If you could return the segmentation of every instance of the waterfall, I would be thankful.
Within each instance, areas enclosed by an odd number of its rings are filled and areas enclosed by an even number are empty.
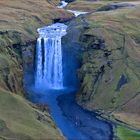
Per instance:
[[[62,36],[66,35],[66,32],[67,26],[61,23],[57,23],[50,26],[46,26],[37,30],[39,34],[39,36],[37,40],[36,53],[36,63],[35,82],[35,87],[45,87],[57,89],[63,88],[63,72],[62,59],[62,55],[61,40]]]

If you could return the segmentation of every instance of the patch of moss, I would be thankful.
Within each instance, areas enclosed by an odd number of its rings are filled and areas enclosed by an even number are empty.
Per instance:
[[[117,135],[120,140],[139,140],[140,138],[140,133],[137,132],[133,130],[131,130],[121,126],[119,126],[115,129],[117,129],[116,132],[117,130]]]

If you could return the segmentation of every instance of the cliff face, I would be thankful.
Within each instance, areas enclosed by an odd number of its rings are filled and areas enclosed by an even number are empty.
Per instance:
[[[139,11],[140,7],[138,6],[132,8],[127,8],[114,11],[102,12],[93,13],[89,15],[84,18],[79,18],[79,22],[84,19],[87,23],[87,26],[82,33],[79,39],[83,50],[82,59],[82,67],[78,70],[78,74],[81,84],[80,90],[77,95],[77,100],[79,104],[86,108],[90,110],[95,110],[115,116],[116,118],[126,122],[136,127],[140,128],[139,118],[140,114],[139,109],[140,77],[139,69],[140,61],[140,52],[139,48],[140,46],[140,42],[139,37],[140,33],[138,29],[140,28],[140,23],[139,19],[140,15]]]
[[[57,19],[65,20],[69,19],[72,15],[60,9],[56,9],[56,5],[60,2],[56,0],[52,1],[40,0],[8,0],[1,0],[0,3],[0,63],[0,113],[0,139],[34,139],[64,139],[64,138],[56,127],[53,121],[49,115],[48,110],[44,113],[38,110],[33,108],[28,102],[17,95],[14,95],[14,93],[23,95],[23,62],[32,60],[22,60],[27,58],[22,58],[23,49],[25,50],[29,45],[36,40],[37,34],[36,30],[37,28],[51,23]]]

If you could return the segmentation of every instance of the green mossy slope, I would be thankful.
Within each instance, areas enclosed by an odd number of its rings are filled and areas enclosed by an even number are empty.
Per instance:
[[[0,138],[7,140],[11,139],[18,140],[48,140],[46,139],[51,140],[49,139],[56,140],[60,140],[64,139],[64,137],[60,135],[60,133],[50,116],[49,113],[45,112],[42,112],[31,106],[26,100],[19,96],[1,89],[0,90]]]
[[[140,114],[139,106],[140,80],[140,44],[140,38],[139,40],[140,32],[140,23],[139,19],[140,15],[140,6],[135,6],[137,7],[121,9],[113,11],[93,13],[87,16],[83,19],[89,24],[85,29],[85,32],[80,36],[80,41],[84,50],[82,58],[82,65],[78,72],[79,78],[81,82],[81,87],[77,95],[77,99],[79,104],[86,108],[103,112],[103,113],[113,115],[119,119],[128,123],[135,127],[140,128],[139,118]]]
[[[120,126],[118,127],[117,128],[117,135],[120,140],[139,140],[140,138],[140,133],[134,131]]]

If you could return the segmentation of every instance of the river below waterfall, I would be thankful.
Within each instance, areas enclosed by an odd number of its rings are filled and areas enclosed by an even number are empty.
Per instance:
[[[37,40],[36,53],[35,60],[36,58],[35,68],[36,68],[34,76],[34,83],[27,83],[30,82],[26,78],[27,76],[29,79],[31,72],[29,75],[27,71],[25,78],[26,83],[25,87],[28,94],[27,97],[30,101],[36,104],[44,105],[48,105],[51,115],[54,120],[56,124],[60,129],[64,136],[69,140],[112,140],[113,133],[112,129],[112,125],[108,122],[102,119],[99,119],[95,113],[87,111],[83,109],[76,103],[75,98],[75,94],[78,90],[78,86],[73,83],[77,82],[76,69],[77,71],[76,61],[72,54],[66,54],[61,43],[61,37],[65,35],[67,28],[65,24],[59,23],[55,23],[55,24],[38,29],[39,36]],[[64,61],[67,64],[64,67]]]
[[[98,118],[96,114],[92,112],[87,111],[83,109],[78,105],[76,104],[75,99],[75,89],[52,90],[40,90],[40,92],[38,92],[33,89],[34,90],[30,91],[29,98],[33,103],[45,105],[46,103],[49,107],[51,115],[57,125],[60,129],[61,131],[68,140],[112,140],[112,125],[107,122]]]

